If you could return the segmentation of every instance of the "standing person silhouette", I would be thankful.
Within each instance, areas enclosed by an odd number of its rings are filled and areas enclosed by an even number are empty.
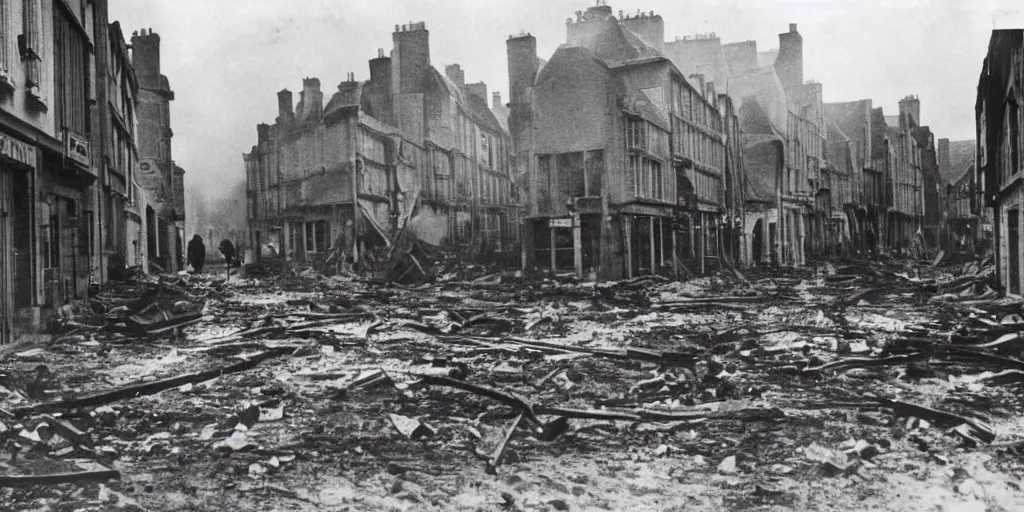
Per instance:
[[[206,250],[202,237],[197,234],[193,238],[188,244],[187,249],[187,254],[188,262],[193,268],[193,272],[197,274],[202,273],[205,264]]]

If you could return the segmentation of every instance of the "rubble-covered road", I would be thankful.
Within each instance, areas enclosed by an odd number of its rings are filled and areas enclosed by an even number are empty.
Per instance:
[[[595,285],[465,269],[418,288],[310,273],[259,280],[211,275],[166,277],[120,285],[97,296],[84,311],[65,310],[63,331],[51,340],[0,349],[0,507],[4,510],[466,510],[1024,510],[1023,317],[1020,302],[1000,298],[984,284],[990,272],[975,263],[944,267],[876,263],[706,278],[680,283],[651,278]]]

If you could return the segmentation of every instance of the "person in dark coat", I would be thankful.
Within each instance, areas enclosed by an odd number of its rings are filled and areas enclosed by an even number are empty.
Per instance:
[[[192,266],[195,273],[201,273],[205,264],[206,250],[202,237],[198,235],[194,235],[193,239],[188,243],[187,250],[188,263]]]
[[[221,253],[224,257],[227,265],[229,269],[234,265],[236,256],[235,253],[235,249],[232,243],[229,240],[225,239],[220,242],[219,249]]]

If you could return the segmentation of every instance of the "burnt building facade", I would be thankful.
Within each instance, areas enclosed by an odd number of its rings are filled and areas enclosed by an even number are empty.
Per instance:
[[[701,34],[679,38],[666,43],[666,52],[683,74],[698,79],[712,80],[735,104],[742,134],[742,157],[745,167],[743,190],[744,263],[802,265],[811,256],[823,256],[835,241],[849,236],[844,217],[832,197],[831,182],[849,180],[846,175],[837,171],[831,174],[827,165],[826,129],[821,84],[803,80],[803,40],[794,23],[779,36],[779,50],[759,53],[755,41],[723,44],[715,34]]]
[[[1024,101],[1024,30],[993,30],[979,79],[976,106],[977,157],[978,185],[983,195],[982,207],[991,209],[993,216],[994,243],[998,280],[1007,293],[1020,295],[1024,289],[1024,276],[1021,269],[1024,264],[1024,251],[1022,247],[1024,200],[1024,162],[1021,155],[1024,150],[1024,110],[1020,106]]]
[[[527,176],[524,230],[524,264],[530,268],[608,279],[660,273],[675,275],[697,274],[721,266],[722,248],[738,245],[723,237],[737,217],[728,211],[727,174],[731,169],[730,181],[742,181],[738,145],[728,146],[727,134],[737,132],[738,116],[731,102],[722,105],[713,83],[684,76],[664,53],[664,21],[653,13],[616,17],[609,6],[598,5],[567,21],[567,41],[540,67],[534,37],[526,34],[508,39],[511,102],[509,123],[516,145],[517,160]]]
[[[982,238],[983,217],[980,202],[981,198],[976,168],[976,140],[951,141],[947,139],[939,139],[937,147],[939,174],[940,202],[943,206],[943,224],[940,239],[941,246],[948,252],[975,252],[982,247],[978,243]]]
[[[175,184],[176,174],[172,150],[173,131],[171,127],[170,104],[175,98],[168,79],[161,71],[161,38],[150,28],[133,33],[131,40],[132,62],[139,88],[136,111],[137,121],[137,148],[139,159],[136,181],[148,198],[145,210],[138,213],[145,223],[146,239],[145,252],[148,263],[155,270],[175,272],[181,269],[184,220],[183,199],[178,197],[184,190]]]
[[[245,156],[250,247],[262,247],[271,242],[289,259],[304,262],[321,261],[333,253],[356,263],[373,251],[385,249],[410,237],[429,245],[460,245],[470,254],[500,253],[519,254],[519,222],[511,176],[514,158],[510,136],[489,107],[486,84],[466,83],[463,69],[453,64],[442,74],[431,64],[429,32],[423,22],[395,27],[390,56],[382,48],[370,63],[370,80],[357,82],[352,72],[325,103],[318,78],[305,78],[297,105],[288,89],[278,93],[279,116],[274,124],[257,126],[258,144]]]

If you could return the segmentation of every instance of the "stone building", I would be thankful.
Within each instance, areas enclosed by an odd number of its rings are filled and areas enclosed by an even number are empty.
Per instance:
[[[144,29],[139,32],[134,32],[131,39],[133,65],[139,86],[136,114],[138,120],[137,143],[139,158],[137,181],[146,194],[148,203],[144,213],[146,237],[145,253],[151,266],[155,264],[157,270],[172,272],[180,270],[179,262],[182,258],[182,248],[179,242],[183,237],[184,210],[178,210],[182,203],[177,196],[184,191],[175,184],[175,174],[172,147],[173,132],[171,128],[170,102],[174,100],[174,93],[170,87],[168,78],[161,73],[161,38],[150,29]]]
[[[248,194],[249,245],[261,247],[271,242],[290,259],[312,263],[334,252],[358,262],[369,251],[391,247],[407,235],[429,245],[464,246],[468,254],[518,253],[519,225],[511,178],[513,154],[510,136],[488,106],[487,87],[481,83],[465,83],[464,72],[458,65],[449,65],[443,75],[432,65],[428,30],[423,22],[394,27],[394,48],[388,57],[382,48],[370,63],[370,79],[358,82],[352,72],[325,104],[318,78],[305,78],[297,106],[289,90],[278,93],[279,116],[274,124],[257,126],[258,144],[244,156]]]
[[[872,167],[872,100],[865,100],[825,104],[826,120],[828,131],[828,162],[835,167],[848,169],[849,177],[846,190],[836,195],[843,198],[836,201],[846,214],[851,241],[851,250],[862,252],[877,250],[878,235],[884,220],[884,181],[882,173]]]
[[[1022,213],[1024,209],[1024,182],[1022,178],[1024,139],[1021,134],[1024,123],[1024,110],[1020,106],[1024,99],[1024,29],[993,30],[980,76],[976,104],[977,158],[978,178],[983,195],[983,206],[993,210],[995,250],[998,280],[1008,294],[1020,295],[1024,286],[1024,276],[1021,271],[1024,260],[1022,248]]]
[[[886,181],[885,190],[886,217],[882,235],[882,245],[887,250],[901,252],[924,249],[925,189],[923,165],[928,146],[921,144],[913,134],[919,129],[920,109],[917,97],[909,96],[900,101],[898,115],[886,116],[881,108],[875,109],[873,116],[873,165],[882,171]]]
[[[610,279],[666,272],[677,275],[693,274],[719,267],[723,246],[723,228],[735,218],[726,214],[727,129],[736,134],[735,110],[731,102],[723,106],[712,83],[686,77],[664,54],[664,21],[653,13],[614,17],[609,6],[597,5],[567,21],[567,41],[540,67],[533,35],[514,36],[507,41],[511,100],[509,124],[516,143],[518,161],[528,175],[524,229],[524,262],[526,267]],[[732,147],[733,172],[740,173],[737,145]],[[723,113],[733,117],[731,124],[723,123]]]
[[[63,0],[26,0],[0,3],[0,121],[0,343],[11,341],[13,337],[39,326],[48,313],[74,299],[84,297],[90,282],[101,282],[106,278],[100,241],[116,226],[117,213],[109,214],[117,190],[109,185],[117,182],[116,169],[108,174],[105,123],[109,107],[100,95],[104,88],[91,86],[91,73],[106,73],[105,49],[108,38],[106,1]]]
[[[803,79],[803,40],[794,23],[788,31],[779,35],[780,45],[778,51],[758,52],[755,40],[725,44],[713,33],[678,38],[665,44],[665,52],[685,76],[710,80],[734,101],[739,117],[743,140],[743,160],[745,168],[744,262],[756,263],[805,264],[810,253],[823,251],[830,244],[828,240],[847,232],[833,205],[830,174],[826,173],[826,129],[821,85]]]

